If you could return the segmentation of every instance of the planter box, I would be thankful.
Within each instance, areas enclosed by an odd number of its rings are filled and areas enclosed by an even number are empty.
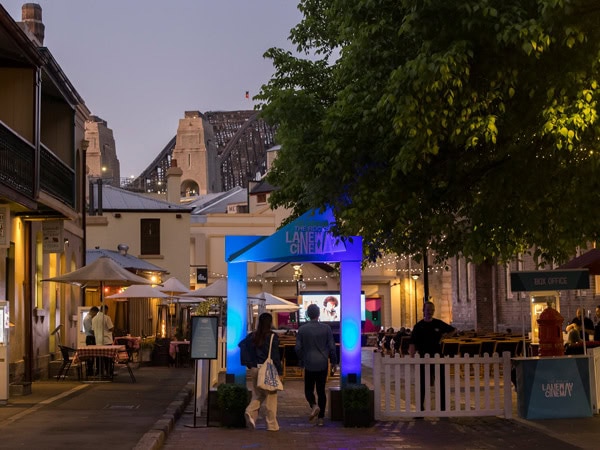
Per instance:
[[[32,393],[31,382],[19,382],[15,383],[11,383],[9,386],[9,397],[18,396],[30,395]]]
[[[366,388],[366,386],[362,385],[362,389],[343,389],[341,392],[343,411],[343,423],[344,427],[371,427],[374,422],[374,391]],[[344,402],[344,395],[349,395],[348,400],[350,399],[350,408],[348,408],[348,402]]]
[[[245,389],[246,393],[246,400],[243,406],[239,405],[239,400],[236,394],[233,407],[236,409],[232,411],[225,411],[220,409],[219,404],[218,389],[209,391],[209,416],[210,420],[209,427],[213,422],[217,422],[221,426],[231,428],[245,428],[246,424],[244,415],[245,409],[251,398],[251,391]],[[243,395],[244,389],[240,389],[241,395]]]

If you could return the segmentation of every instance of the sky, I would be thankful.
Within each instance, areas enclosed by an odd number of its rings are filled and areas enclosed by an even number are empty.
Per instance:
[[[264,51],[272,47],[294,50],[288,39],[290,30],[302,19],[295,0],[38,0],[45,29],[44,44],[50,51],[93,114],[105,120],[113,131],[122,177],[137,176],[145,169],[176,134],[179,119],[183,118],[185,111],[196,110],[203,112],[253,109],[255,103],[252,99],[275,72],[271,61],[263,58]],[[16,21],[21,21],[21,7],[26,1],[0,0],[2,5]],[[249,90],[250,100],[244,97]]]

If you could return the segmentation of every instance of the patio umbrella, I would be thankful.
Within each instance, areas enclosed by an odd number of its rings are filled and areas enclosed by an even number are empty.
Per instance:
[[[164,285],[158,288],[162,292],[169,294],[169,296],[174,297],[179,294],[184,294],[189,292],[189,288],[187,287],[175,277],[171,277],[162,284]]]
[[[181,295],[180,297],[227,297],[227,278],[221,278],[206,287],[197,289],[186,294]]]
[[[227,297],[227,278],[220,278],[211,284],[205,287],[197,289],[186,294],[179,295],[181,299],[186,298],[192,297],[211,298],[219,298],[219,326],[221,326],[223,322],[223,304],[222,300]]]
[[[126,302],[132,299],[165,299],[170,298],[169,295],[162,292],[158,288],[147,285],[132,285],[123,290],[124,291],[105,297],[108,299],[112,299],[118,302]],[[124,315],[123,328],[129,331],[130,329],[130,315],[140,316],[147,306],[151,311],[153,307],[152,302],[148,304],[122,305],[121,311]],[[115,328],[118,321],[117,316],[122,316],[118,313],[119,309],[117,306],[117,310],[115,313]],[[136,321],[136,325],[140,325],[139,320]],[[160,316],[156,319],[160,321]],[[142,330],[145,328],[141,325]],[[159,309],[159,316],[160,314],[160,307]]]
[[[56,282],[77,285],[84,287],[98,287],[100,291],[100,295],[101,305],[104,306],[104,286],[129,286],[133,284],[153,284],[151,280],[139,276],[127,270],[108,257],[100,257],[91,263],[77,270],[58,276],[42,280],[46,282]]]
[[[260,306],[264,305],[264,309],[268,310],[286,312],[286,311],[293,312],[299,310],[299,305],[267,292],[261,292],[257,294],[253,294],[248,297],[251,303],[256,304]]]
[[[142,298],[169,298],[170,296],[162,292],[157,288],[153,287],[149,285],[131,285],[119,293],[108,296],[105,298],[114,299],[119,299]]]

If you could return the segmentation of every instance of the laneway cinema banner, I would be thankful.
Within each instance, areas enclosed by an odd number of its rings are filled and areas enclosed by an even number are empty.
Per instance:
[[[570,418],[592,416],[588,358],[575,356],[566,358],[538,359],[517,358],[517,375],[518,409],[520,417],[528,419]]]

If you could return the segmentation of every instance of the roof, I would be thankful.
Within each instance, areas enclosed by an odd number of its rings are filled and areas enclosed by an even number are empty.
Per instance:
[[[250,194],[266,193],[275,191],[276,189],[274,186],[267,182],[265,178],[261,180],[251,189]]]
[[[86,250],[86,264],[88,264],[103,256],[106,256],[110,258],[121,266],[129,270],[136,272],[155,272],[168,273],[167,270],[129,254],[123,254],[119,252],[106,249],[92,249],[90,250]]]
[[[102,184],[102,209],[109,211],[157,211],[166,212],[170,211],[175,212],[191,212],[192,208],[149,197],[145,195],[129,191],[105,184]],[[98,185],[93,183],[93,210],[98,209]]]
[[[594,248],[562,265],[557,268],[561,270],[564,269],[589,269],[589,275],[600,275],[600,249]]]
[[[200,196],[188,204],[188,207],[193,207],[192,215],[201,215],[210,214],[227,213],[227,206],[233,204],[247,204],[247,190],[238,186],[226,192],[208,194]]]

